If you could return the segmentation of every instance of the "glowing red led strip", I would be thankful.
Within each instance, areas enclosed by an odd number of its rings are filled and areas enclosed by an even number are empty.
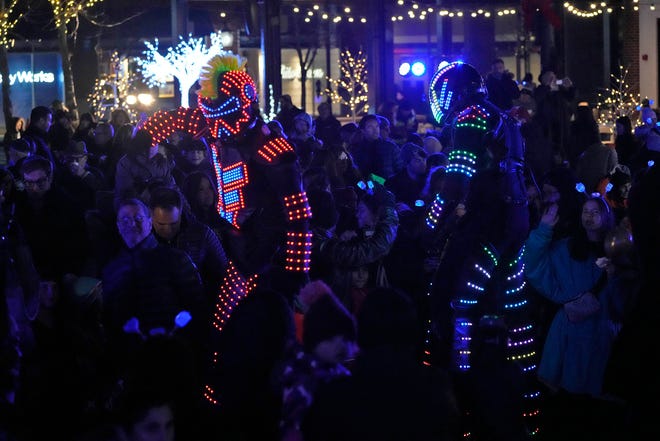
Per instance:
[[[229,263],[226,274],[222,284],[220,290],[215,308],[213,325],[218,331],[222,331],[224,326],[229,319],[233,311],[238,305],[256,286],[256,282],[257,274],[246,280],[238,271],[232,262]]]
[[[218,301],[215,306],[216,310],[214,314],[214,318],[213,325],[218,332],[221,332],[234,311],[241,301],[245,299],[250,292],[256,287],[256,280],[258,276],[255,274],[246,280],[238,271],[230,260],[218,297]],[[217,405],[219,401],[216,391],[209,385],[205,385],[203,393],[204,398],[212,404]],[[219,362],[220,355],[216,350],[212,354],[212,362],[215,366]]]
[[[312,233],[304,232],[296,232],[288,231],[287,234],[286,263],[285,268],[287,271],[298,272],[308,272],[309,270],[311,253],[312,237]]]
[[[272,162],[276,158],[281,155],[285,153],[294,151],[293,147],[283,138],[278,137],[270,140],[259,149],[257,153],[259,156],[268,162]]]
[[[305,192],[303,192],[289,196],[284,196],[284,204],[286,208],[288,215],[289,221],[311,218],[312,214],[311,209],[308,203],[308,199]]]
[[[195,135],[199,133],[205,126],[205,122],[202,113],[197,109],[180,108],[175,111],[158,111],[146,121],[143,127],[151,136],[153,144],[157,144],[166,139],[175,132],[183,132]]]

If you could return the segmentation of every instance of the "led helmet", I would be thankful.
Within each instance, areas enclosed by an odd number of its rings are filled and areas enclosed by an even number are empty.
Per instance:
[[[443,61],[438,67],[430,82],[429,93],[429,99],[433,115],[438,124],[443,125],[450,121],[457,111],[461,110],[461,106],[467,104],[469,99],[480,95],[486,96],[486,89],[482,77],[474,67],[461,61],[457,61],[450,63]]]
[[[227,139],[233,137],[252,125],[257,117],[254,111],[254,105],[258,100],[255,83],[251,77],[244,70],[246,59],[228,52],[212,58],[202,70],[199,80],[201,88],[198,92],[198,105],[210,128],[212,136],[222,139]]]

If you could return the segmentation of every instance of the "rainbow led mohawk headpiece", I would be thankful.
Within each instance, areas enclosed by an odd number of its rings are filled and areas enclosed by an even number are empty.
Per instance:
[[[212,58],[202,70],[199,81],[201,87],[198,93],[198,104],[211,129],[212,136],[219,138],[228,138],[237,134],[252,124],[255,118],[252,109],[252,104],[257,102],[256,86],[253,80],[245,71],[246,59],[231,53],[226,53]]]
[[[199,80],[201,88],[197,93],[200,96],[214,100],[218,98],[218,81],[221,74],[230,71],[244,71],[248,60],[238,55],[228,52],[221,55],[217,55],[211,58],[207,64],[202,69]]]

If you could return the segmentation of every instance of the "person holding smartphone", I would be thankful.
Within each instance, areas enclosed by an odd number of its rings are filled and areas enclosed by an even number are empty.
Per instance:
[[[576,95],[576,90],[572,82],[568,77],[558,80],[555,72],[551,69],[544,69],[539,76],[539,86],[534,90],[534,95],[537,105],[537,119],[542,126],[544,133],[548,134],[548,138],[552,141],[556,162],[561,163],[567,160],[567,154],[565,146],[569,139],[569,130],[573,107],[572,103]]]

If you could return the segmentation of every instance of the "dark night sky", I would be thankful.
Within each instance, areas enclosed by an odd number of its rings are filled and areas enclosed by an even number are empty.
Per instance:
[[[105,24],[97,27],[84,17],[81,17],[77,36],[84,38],[101,35],[111,40],[125,37],[129,35],[134,38],[170,37],[171,25],[170,0],[107,0],[89,10],[94,22]],[[241,1],[229,2],[193,1],[188,3],[190,21],[195,22],[195,34],[206,34],[212,32],[215,26],[239,26],[243,23]],[[30,0],[27,6],[23,6],[22,12],[26,12],[14,30],[13,35],[17,41],[28,39],[56,39],[56,32],[52,17],[52,9],[47,0]],[[227,10],[232,18],[225,23],[221,23],[217,13],[220,9]]]
[[[113,27],[93,26],[86,18],[81,18],[78,36],[82,38],[103,35],[104,40],[117,41],[128,36],[136,39],[160,37],[165,38],[170,36],[171,31],[170,6],[171,0],[106,0],[90,10],[94,21],[108,25],[122,23]],[[249,0],[187,0],[189,20],[194,23],[194,34],[199,35],[207,34],[217,29],[228,30],[245,29],[245,16]],[[52,9],[47,0],[29,0],[20,4],[26,14],[16,27],[14,34],[17,41],[24,39],[55,39],[56,35],[52,18]],[[460,5],[464,6],[478,4],[487,6],[518,3],[511,0],[450,1],[443,1],[444,6]],[[314,4],[325,5],[325,0],[300,0],[296,1],[282,0],[282,14],[290,13],[294,3],[306,9]],[[338,0],[331,2],[341,9],[345,6],[351,6],[354,12],[367,6],[367,0]],[[436,6],[434,0],[417,0],[418,5]],[[382,5],[395,8],[396,0],[382,0]],[[220,11],[227,11],[227,18],[222,19],[218,16]],[[360,15],[366,11],[360,11]]]

